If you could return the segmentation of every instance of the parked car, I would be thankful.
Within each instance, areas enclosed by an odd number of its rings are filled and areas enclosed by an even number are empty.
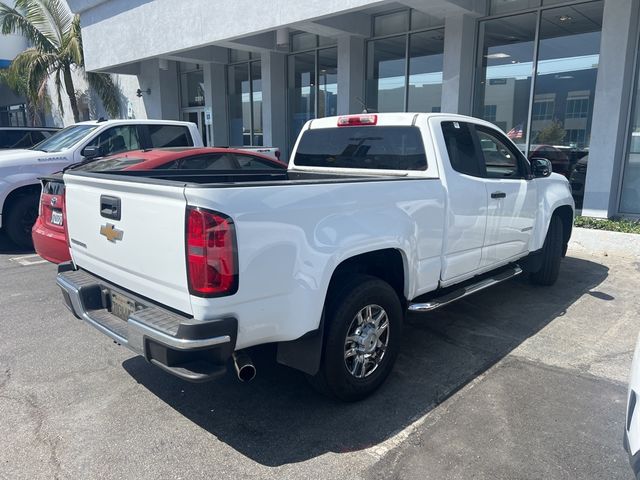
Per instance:
[[[582,207],[586,177],[586,174],[588,166],[588,155],[578,160],[570,176],[570,183],[575,201],[578,208]]]
[[[563,175],[568,178],[571,170],[571,162],[569,156],[570,149],[567,147],[563,147],[548,145],[532,145],[532,150],[529,156],[530,159],[537,158],[546,158],[552,163],[553,171]]]
[[[107,172],[121,171],[168,170],[204,170],[208,171],[261,170],[286,170],[287,165],[269,156],[236,149],[191,147],[187,148],[155,149],[134,151],[101,158],[89,163],[79,165],[70,169],[74,171]],[[54,263],[62,263],[71,259],[67,242],[64,212],[65,198],[62,173],[49,177],[43,178],[39,214],[32,230],[33,243],[36,251],[41,257]]]
[[[59,130],[58,128],[35,127],[0,127],[0,149],[22,149],[29,148],[39,143],[48,138]]]
[[[83,122],[68,127],[59,131],[30,149],[0,151],[0,226],[14,243],[23,247],[30,247],[32,241],[31,230],[36,219],[41,188],[39,178],[59,171],[69,165],[90,158],[145,148],[183,146],[204,146],[195,123],[158,120],[108,120]]]
[[[322,118],[306,122],[297,141],[286,172],[210,172],[197,175],[188,171],[65,172],[67,228],[73,262],[59,265],[57,280],[68,308],[75,315],[164,370],[189,381],[207,381],[224,374],[231,359],[241,380],[250,380],[256,372],[246,348],[267,343],[276,344],[278,362],[306,372],[315,388],[343,400],[357,400],[374,392],[388,376],[399,351],[405,311],[428,312],[526,271],[535,284],[553,285],[571,234],[574,206],[567,178],[551,172],[551,162],[542,158],[529,163],[513,143],[489,122],[469,117],[443,114],[384,113]]]
[[[628,393],[626,414],[624,436],[624,447],[628,454],[630,463],[636,479],[640,480],[640,402],[638,404],[640,392],[640,338],[639,336],[635,349],[631,370]]]

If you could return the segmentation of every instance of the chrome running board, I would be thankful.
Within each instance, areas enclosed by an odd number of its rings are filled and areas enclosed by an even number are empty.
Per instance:
[[[522,273],[522,269],[518,266],[514,266],[491,277],[485,278],[477,282],[460,288],[442,296],[434,298],[426,302],[416,303],[411,303],[407,309],[411,312],[429,312],[489,287],[510,279]]]

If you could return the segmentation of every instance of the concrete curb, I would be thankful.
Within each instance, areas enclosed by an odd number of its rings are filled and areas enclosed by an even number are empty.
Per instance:
[[[640,258],[640,235],[625,233],[573,227],[572,236],[569,244],[570,248],[598,255],[608,255],[635,258]]]

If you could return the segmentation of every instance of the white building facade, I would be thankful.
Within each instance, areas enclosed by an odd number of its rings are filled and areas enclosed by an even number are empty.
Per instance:
[[[245,0],[67,0],[73,12],[80,13],[87,70],[118,74],[124,102],[123,116],[190,120],[198,124],[208,145],[274,145],[288,154],[301,126],[310,118],[359,112],[366,108],[382,111],[455,112],[484,118],[503,128],[528,156],[549,157],[555,169],[570,178],[576,200],[589,217],[640,216],[640,99],[638,45],[640,38],[640,4],[639,0],[381,0],[272,0],[265,2]]]

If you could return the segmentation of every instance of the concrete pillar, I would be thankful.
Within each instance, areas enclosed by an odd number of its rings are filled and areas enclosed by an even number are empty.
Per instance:
[[[338,38],[338,75],[338,95],[337,110],[339,115],[357,113],[362,112],[363,106],[360,100],[364,101],[365,73],[365,43],[363,38],[352,36],[343,36]]]
[[[635,48],[638,36],[640,4],[637,0],[605,0],[600,56],[595,95],[588,166],[582,215],[605,218],[616,214],[618,210],[618,190],[626,149],[627,121],[634,77]]]
[[[151,59],[141,62],[138,76],[138,80],[142,94],[141,100],[143,103],[147,118],[151,119],[180,120],[179,89],[177,66],[176,62],[170,61],[166,63],[167,70],[160,69],[159,59]],[[150,93],[146,92],[150,89]]]
[[[476,23],[474,16],[467,14],[458,14],[446,17],[445,22],[442,98],[441,108],[442,112],[470,115],[472,111],[472,96],[474,72]]]
[[[286,90],[286,54],[274,52],[268,52],[261,55],[262,86],[263,136],[265,146],[272,146],[280,148],[283,161],[288,159],[287,125]]]
[[[226,71],[226,65],[219,63],[204,64],[205,103],[206,107],[210,107],[212,112],[212,126],[208,127],[210,137],[209,146],[224,146],[229,145],[229,126],[227,102]]]

